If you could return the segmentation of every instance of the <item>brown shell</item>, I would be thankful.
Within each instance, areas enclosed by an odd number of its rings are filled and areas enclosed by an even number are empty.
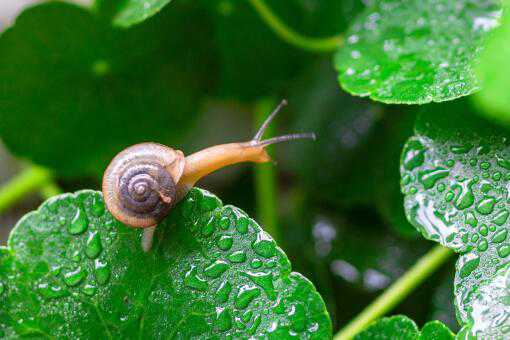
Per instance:
[[[118,154],[111,162],[104,173],[102,187],[105,203],[111,214],[117,219],[128,226],[145,228],[156,225],[166,216],[176,199],[176,188],[184,170],[185,158],[182,152],[157,143],[140,143],[127,148]]]

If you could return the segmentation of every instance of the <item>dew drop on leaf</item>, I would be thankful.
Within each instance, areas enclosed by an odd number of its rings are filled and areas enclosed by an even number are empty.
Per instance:
[[[213,263],[204,269],[204,275],[210,278],[217,278],[219,277],[228,269],[229,265],[228,263],[222,260],[218,260]]]
[[[80,266],[78,267],[65,273],[64,276],[64,281],[67,286],[72,287],[77,285],[87,276],[87,272]]]
[[[235,304],[236,308],[240,309],[244,309],[248,307],[248,306],[256,297],[260,296],[261,292],[259,288],[251,286],[245,285],[241,287],[240,287],[239,291],[235,299]]]
[[[242,263],[246,261],[246,254],[244,251],[240,250],[232,253],[227,256],[228,260],[234,263]]]
[[[262,232],[257,235],[257,240],[253,243],[252,247],[255,252],[256,253],[261,256],[265,258],[269,258],[273,257],[276,253],[276,250],[274,241],[268,237],[267,233]]]
[[[477,204],[476,209],[479,213],[483,215],[487,215],[491,214],[494,208],[495,204],[496,203],[494,198],[492,197],[485,197]]]
[[[106,284],[108,281],[110,277],[110,270],[107,265],[107,264],[103,262],[98,259],[96,259],[94,263],[95,272],[95,276],[98,283],[101,284]]]
[[[189,287],[197,290],[204,291],[208,289],[208,284],[206,280],[198,276],[198,270],[196,266],[192,266],[190,270],[186,273],[184,279],[184,283]]]
[[[85,232],[88,226],[88,221],[83,209],[79,208],[78,207],[71,222],[71,223],[68,228],[69,233],[75,235]]]
[[[96,258],[101,252],[102,250],[102,246],[99,232],[95,231],[96,232],[91,232],[86,243],[85,253],[87,257],[91,258],[92,259]]]
[[[223,303],[227,301],[228,301],[230,294],[232,290],[232,287],[229,281],[223,281],[217,290],[215,296],[217,302],[219,303]]]

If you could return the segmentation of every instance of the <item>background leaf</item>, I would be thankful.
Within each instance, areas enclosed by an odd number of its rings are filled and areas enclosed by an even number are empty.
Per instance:
[[[128,27],[141,22],[154,15],[158,12],[172,0],[125,0],[122,4],[120,10],[116,15],[113,21],[115,25],[122,27]]]
[[[510,149],[505,132],[473,115],[470,111],[466,101],[458,101],[447,105],[434,105],[420,115],[416,127],[416,136],[410,139],[404,149],[401,162],[402,188],[405,195],[405,207],[408,218],[422,233],[425,237],[438,242],[461,253],[456,265],[455,294],[459,320],[463,323],[469,322],[469,318],[477,292],[482,281],[490,280],[498,269],[508,262],[510,251],[510,244],[507,237],[509,228],[508,191]],[[498,330],[492,329],[476,330],[487,336],[496,332],[503,332],[503,328]],[[499,325],[485,323],[486,326],[494,327]]]
[[[59,3],[46,3],[29,9],[19,16],[14,27],[4,32],[0,39],[0,132],[4,142],[14,154],[50,168],[65,176],[100,175],[114,155],[128,145],[146,141],[152,141],[178,146],[190,130],[198,113],[199,98],[207,93],[214,76],[210,66],[215,51],[210,42],[207,16],[202,10],[186,5],[164,11],[155,18],[130,30],[116,30],[86,10],[69,4]],[[190,28],[186,23],[188,16],[203,18]]]
[[[487,1],[471,0],[453,1],[443,0],[423,1],[383,0],[376,2],[368,8],[352,23],[347,35],[347,45],[340,49],[335,58],[335,64],[338,71],[341,86],[350,93],[361,96],[368,96],[372,99],[388,103],[420,104],[450,100],[470,94],[479,89],[479,85],[473,70],[488,32],[497,25],[499,12],[499,1],[493,0]]]
[[[489,41],[487,46],[482,55],[480,64],[477,69],[477,74],[482,81],[483,85],[483,90],[473,98],[483,108],[486,114],[500,122],[507,124],[510,123],[510,91],[507,90],[510,88],[510,73],[508,65],[510,58],[510,13],[508,10],[509,1],[506,1],[507,6],[505,9],[501,27],[499,27]]]
[[[242,211],[232,206],[223,206],[215,196],[199,189],[194,189],[158,227],[154,247],[150,253],[143,253],[140,246],[140,230],[126,227],[115,220],[105,209],[100,192],[87,191],[62,195],[46,202],[36,211],[25,216],[11,233],[7,249],[2,248],[0,260],[1,303],[0,322],[4,337],[24,335],[58,337],[64,336],[100,338],[130,336],[191,338],[199,336],[208,338],[280,336],[287,337],[295,333],[301,337],[322,338],[331,336],[331,324],[322,300],[311,283],[299,274],[291,271],[290,263],[284,253],[262,229]]]
[[[407,317],[402,315],[398,315],[392,317],[384,318],[375,322],[365,330],[359,334],[353,339],[358,340],[396,339],[409,340],[413,339],[417,340],[428,339],[443,340],[454,339],[454,335],[445,325],[438,321],[432,321],[425,324],[421,332],[413,321]]]

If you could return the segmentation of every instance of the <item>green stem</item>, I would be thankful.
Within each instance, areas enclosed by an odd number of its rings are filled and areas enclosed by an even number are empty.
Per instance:
[[[47,199],[60,194],[62,193],[62,189],[52,180],[54,179],[50,179],[47,183],[40,188],[40,192],[41,196],[45,199]]]
[[[279,237],[279,233],[277,213],[277,204],[276,200],[277,194],[277,188],[276,169],[272,163],[255,164],[254,175],[257,216],[258,220],[267,232],[278,242]],[[265,99],[257,102],[255,109],[255,125],[257,130],[267,117],[268,113],[272,111],[276,105],[276,101],[269,99]],[[274,122],[266,129],[265,138],[273,137],[274,131]]]
[[[0,189],[0,213],[2,213],[20,200],[26,195],[32,192],[42,189],[46,187],[42,194],[46,197],[51,193],[56,193],[55,186],[52,181],[52,174],[47,170],[39,167],[33,166],[26,169],[12,179],[2,187]]]
[[[290,44],[305,50],[315,52],[333,52],[343,45],[344,41],[343,34],[339,34],[331,37],[323,38],[314,38],[305,36],[295,31],[288,26],[272,12],[271,8],[265,4],[263,0],[247,0],[257,12],[261,18],[273,31],[277,35],[283,40]]]
[[[381,295],[368,306],[354,319],[335,335],[334,340],[346,340],[351,339],[357,334],[367,327],[370,323],[387,313],[399,303],[447,260],[454,252],[439,245],[433,248],[426,254],[416,262],[414,266],[395,282]]]

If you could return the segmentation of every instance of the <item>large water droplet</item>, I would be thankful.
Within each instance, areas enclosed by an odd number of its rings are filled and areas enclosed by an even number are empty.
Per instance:
[[[73,270],[69,271],[64,274],[64,280],[65,284],[71,287],[78,285],[87,275],[87,272],[80,266]]]
[[[232,253],[227,256],[228,260],[234,263],[241,263],[246,261],[246,254],[244,251],[240,250]]]
[[[270,258],[276,255],[276,246],[274,241],[270,238],[268,234],[264,232],[261,232],[257,234],[257,239],[252,245],[253,250],[259,255],[266,258]]]
[[[110,269],[108,268],[107,263],[103,262],[96,258],[95,263],[95,275],[96,279],[99,284],[103,284],[107,283],[110,277]]]
[[[78,208],[68,228],[69,233],[75,235],[85,232],[88,226],[88,220],[83,210],[84,209]]]
[[[480,201],[476,207],[476,209],[480,214],[487,215],[491,214],[494,208],[496,202],[494,198],[492,197],[486,196]]]
[[[500,243],[504,241],[507,237],[507,231],[506,229],[502,229],[493,236],[491,242],[496,243]]]
[[[488,248],[488,243],[486,239],[481,239],[480,242],[479,242],[477,247],[478,251],[483,252],[487,250]]]
[[[198,271],[196,266],[192,266],[190,270],[185,274],[184,283],[189,287],[198,290],[203,291],[207,290],[208,286],[208,284],[206,280],[198,276]]]
[[[97,231],[90,233],[90,234],[86,243],[85,253],[87,257],[91,258],[92,259],[96,258],[101,252],[102,250],[102,246],[100,238],[100,235],[98,231]]]
[[[96,287],[95,286],[90,284],[86,284],[82,289],[83,293],[89,296],[93,296],[94,295],[96,291]]]
[[[460,210],[463,210],[470,207],[474,202],[475,198],[472,190],[473,182],[471,181],[465,181],[467,182],[457,183],[451,186],[454,190],[458,190],[457,196],[454,202],[455,207]]]
[[[508,210],[505,209],[498,212],[494,217],[493,222],[498,225],[500,226],[504,224],[507,220],[509,216],[509,214]]]
[[[218,328],[219,331],[227,331],[231,329],[232,327],[232,319],[231,314],[228,309],[224,308],[217,308],[216,311],[216,324]]]
[[[249,219],[245,217],[241,217],[241,218],[237,220],[236,224],[236,228],[238,232],[242,234],[246,234],[248,231],[249,223]]]
[[[270,300],[275,300],[276,298],[276,294],[275,289],[273,283],[273,276],[271,273],[253,272],[247,272],[246,274],[250,279],[251,281],[263,289],[265,293]]]
[[[91,208],[92,214],[97,217],[99,217],[103,215],[105,208],[103,200],[101,197],[101,196],[98,195],[94,197],[92,201]]]
[[[439,167],[434,169],[424,170],[419,172],[420,180],[425,189],[429,189],[433,187],[437,182],[439,180],[448,176],[449,174],[449,170],[444,168]]]
[[[225,235],[223,236],[222,236],[218,239],[217,244],[220,249],[226,251],[230,249],[232,247],[233,243],[233,237],[231,236]]]
[[[224,281],[219,287],[217,291],[215,296],[218,303],[224,303],[229,300],[228,299],[231,292],[232,288],[231,284],[227,281]]]
[[[417,167],[423,164],[425,159],[425,148],[420,141],[416,140],[411,140],[406,144],[405,149],[403,153],[403,160],[404,168],[408,170],[412,170]]]
[[[41,283],[37,285],[37,289],[40,294],[44,297],[48,299],[53,299],[62,297],[70,295],[69,294],[69,292],[61,287],[57,285],[51,285],[47,283]]]
[[[261,292],[259,288],[251,286],[245,285],[240,288],[237,297],[236,295],[235,304],[236,308],[241,309],[245,309],[256,297],[260,296]]]
[[[459,259],[459,262],[460,266],[459,273],[461,277],[461,278],[465,278],[471,274],[479,265],[480,261],[480,258],[474,254],[468,254],[463,257]],[[460,261],[464,262],[460,265]]]
[[[508,257],[506,256],[510,255],[510,245],[506,244],[499,247],[498,247],[497,251],[499,256],[503,258]]]
[[[204,272],[205,276],[212,278],[217,278],[219,277],[228,269],[229,265],[228,263],[222,260],[218,260],[213,263],[204,269]]]

